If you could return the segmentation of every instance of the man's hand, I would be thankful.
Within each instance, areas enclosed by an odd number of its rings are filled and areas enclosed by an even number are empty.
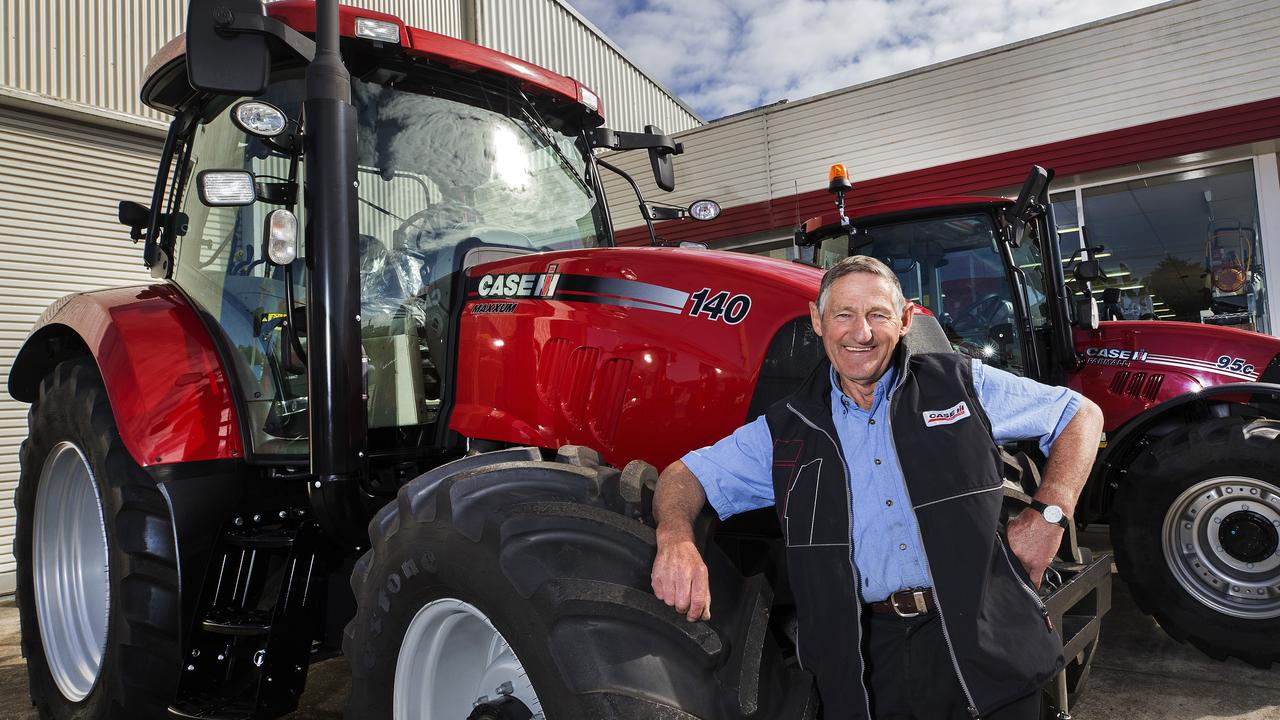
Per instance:
[[[1026,570],[1034,586],[1038,591],[1046,569],[1056,553],[1064,532],[1063,528],[1044,519],[1041,514],[1033,509],[1029,508],[1022,512],[1013,520],[1009,522],[1007,532],[1010,548]]]
[[[652,586],[657,597],[684,614],[690,622],[710,619],[710,594],[707,568],[694,542],[692,524],[707,499],[698,480],[682,461],[675,461],[662,472],[657,483],[654,500],[654,514],[658,524],[656,534],[657,552],[651,575]]]
[[[1039,502],[1060,507],[1069,519],[1073,516],[1076,502],[1086,481],[1095,458],[1103,424],[1103,415],[1097,405],[1082,397],[1076,413],[1050,448],[1043,480],[1034,496]],[[1046,568],[1053,558],[1061,542],[1064,528],[1045,520],[1039,512],[1029,509],[1024,511],[1008,525],[1007,535],[1011,549],[1027,571],[1038,590]]]
[[[710,620],[710,594],[707,568],[691,536],[685,538],[665,536],[660,529],[658,537],[658,549],[651,576],[653,588],[657,597],[684,614],[689,621]]]

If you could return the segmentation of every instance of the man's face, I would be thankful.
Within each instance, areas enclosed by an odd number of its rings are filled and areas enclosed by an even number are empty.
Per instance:
[[[893,288],[889,281],[870,273],[854,272],[838,279],[831,286],[824,311],[820,315],[815,303],[810,303],[811,319],[815,333],[822,338],[825,350],[847,393],[850,383],[864,388],[872,388],[890,365],[896,345],[911,325],[912,309],[909,302],[901,314],[895,313]]]

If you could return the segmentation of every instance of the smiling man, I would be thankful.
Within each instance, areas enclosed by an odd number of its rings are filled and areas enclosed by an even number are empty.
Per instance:
[[[954,353],[912,355],[902,342],[914,315],[892,270],[874,258],[853,255],[828,270],[809,314],[827,357],[795,392],[715,445],[689,453],[662,472],[655,497],[658,550],[651,577],[656,595],[692,620],[710,620],[712,607],[706,567],[693,541],[692,522],[707,501],[722,518],[773,504],[777,510],[786,546],[787,569],[799,620],[797,652],[801,665],[816,675],[826,718],[1030,720],[1039,716],[1038,690],[1063,664],[1061,639],[1034,590],[1056,550],[1093,461],[1102,425],[1101,410],[1078,394],[1018,377]],[[1036,439],[1049,460],[1033,509],[1002,526],[1002,469],[998,444]]]

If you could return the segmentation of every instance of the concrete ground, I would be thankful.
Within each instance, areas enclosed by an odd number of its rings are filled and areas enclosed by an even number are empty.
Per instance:
[[[1217,662],[1165,636],[1152,619],[1138,611],[1124,585],[1118,578],[1114,584],[1113,609],[1104,620],[1101,642],[1084,696],[1071,713],[1076,720],[1280,720],[1280,668],[1261,670],[1235,660]],[[0,718],[7,720],[35,720],[37,716],[27,697],[26,670],[18,645],[18,616],[12,597],[0,601]],[[324,720],[342,719],[350,681],[343,658],[336,658],[319,663],[312,669],[300,709],[291,717]]]

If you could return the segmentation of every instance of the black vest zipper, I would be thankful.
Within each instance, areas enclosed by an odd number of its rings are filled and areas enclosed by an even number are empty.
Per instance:
[[[933,594],[946,645],[959,683],[968,703],[967,709],[972,718],[979,718],[979,713],[972,695],[962,674],[947,626],[939,593],[935,587]],[[886,409],[886,424],[888,429],[895,462],[903,479],[904,490],[912,507],[912,514],[915,515],[915,505],[910,492],[910,487],[898,456],[892,422],[893,411],[892,396],[886,399],[889,404]],[[934,577],[930,566],[928,553],[919,524],[919,519],[917,515],[915,524],[917,535],[930,579]]]
[[[846,500],[846,506],[849,522],[849,550],[847,554],[849,564],[854,576],[855,604],[855,618],[861,635],[861,610],[862,602],[860,574],[853,558],[854,549],[853,544],[854,523],[851,505],[850,488],[850,471],[839,444],[831,435],[811,421],[788,402],[786,407],[807,425],[825,436],[833,445],[842,465]],[[863,692],[866,705],[866,716],[868,720],[874,720],[870,709],[869,696],[863,675],[866,671],[866,664],[862,652],[862,643],[859,642],[858,651],[860,670],[858,681]],[[797,632],[797,658],[799,655],[799,632]]]

